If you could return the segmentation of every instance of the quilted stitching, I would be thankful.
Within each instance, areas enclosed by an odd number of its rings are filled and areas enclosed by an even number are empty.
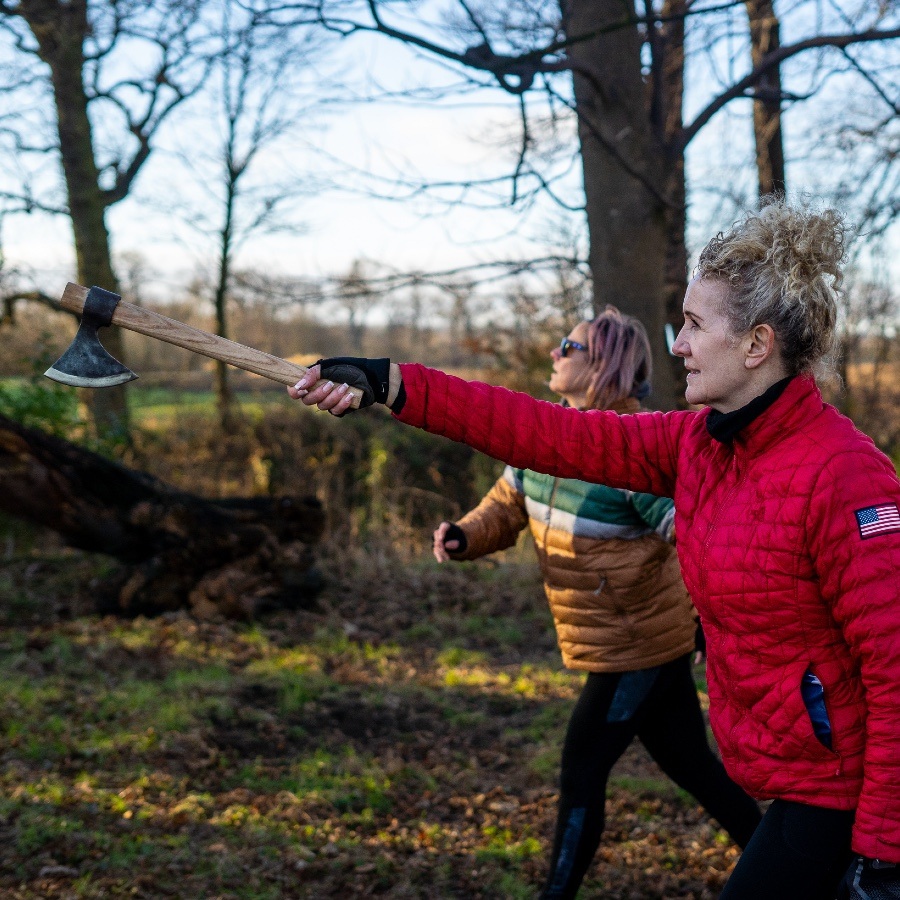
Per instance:
[[[609,412],[580,413],[499,388],[466,383],[420,366],[402,367],[410,398],[400,419],[467,443],[511,465],[675,498],[678,548],[685,583],[704,622],[709,650],[708,676],[713,730],[731,776],[756,797],[778,797],[840,809],[857,809],[853,846],[862,855],[900,861],[900,533],[884,534],[861,543],[853,510],[880,503],[900,502],[900,485],[890,462],[838,412],[823,402],[813,379],[797,377],[769,410],[740,434],[732,447],[714,442],[706,433],[704,412],[647,413],[621,417]],[[798,690],[803,672],[810,666],[823,683],[834,736],[834,753],[817,741]]]

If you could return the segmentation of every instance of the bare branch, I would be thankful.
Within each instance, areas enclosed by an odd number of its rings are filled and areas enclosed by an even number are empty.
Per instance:
[[[604,149],[613,157],[626,173],[637,181],[659,202],[665,206],[670,206],[671,202],[646,175],[638,170],[629,158],[622,153],[613,141],[604,134],[599,124],[590,117],[580,117],[581,122],[590,130],[591,134]],[[577,108],[575,103],[554,92],[557,99],[577,114]],[[599,89],[591,71],[579,69],[572,69],[582,75],[589,80]]]
[[[6,212],[12,212],[27,213],[42,212],[57,215],[68,215],[68,208],[54,205],[38,200],[29,193],[18,193],[6,191],[0,191],[0,198],[13,204]]]
[[[900,104],[890,99],[884,90],[867,70],[862,67],[854,57],[850,54],[846,48],[842,48],[841,51],[844,57],[853,67],[870,85],[895,115],[900,115]]]
[[[480,22],[469,5],[465,0],[457,0],[462,7],[473,26],[480,34],[485,44],[489,43],[489,39],[487,34]]]
[[[614,21],[580,34],[566,36],[522,54],[508,55],[498,53],[493,50],[480,25],[475,25],[484,38],[482,42],[459,52],[415,34],[389,25],[382,18],[377,0],[365,0],[373,24],[353,20],[330,18],[322,12],[322,23],[345,36],[358,32],[376,32],[426,51],[433,55],[493,76],[501,88],[512,94],[522,94],[531,88],[537,75],[567,71],[571,67],[564,55],[566,49],[577,44],[593,40],[603,35],[642,25],[648,27],[686,19],[692,16],[729,9],[740,5],[744,0],[734,0],[713,6],[689,9],[673,15],[651,14],[643,16],[625,15]],[[292,4],[284,4],[279,9],[290,9]]]
[[[816,36],[790,45],[784,45],[763,57],[759,64],[749,73],[715,98],[697,115],[692,123],[682,129],[678,145],[681,149],[685,148],[701,129],[709,122],[711,118],[729,102],[739,97],[748,96],[748,91],[766,74],[772,69],[788,59],[807,50],[819,48],[833,48],[842,49],[855,44],[891,40],[900,38],[900,29],[883,30],[873,29],[853,34]]]
[[[3,311],[0,317],[0,324],[14,325],[16,320],[15,310],[18,303],[23,302],[31,302],[40,304],[58,312],[65,312],[59,304],[59,298],[52,297],[39,290],[16,290],[9,293],[0,292],[0,304],[2,304]]]
[[[528,120],[527,109],[524,98],[519,96],[519,109],[521,121],[521,144],[518,157],[512,177],[512,188],[511,203],[515,204],[517,199],[518,185],[518,180],[524,166],[526,157],[531,143]]]
[[[506,281],[520,275],[556,271],[561,266],[571,267],[589,278],[588,261],[575,255],[552,254],[525,260],[519,259],[505,259],[471,264],[433,271],[401,271],[382,266],[386,274],[367,274],[365,281],[367,289],[382,296],[420,286],[427,286],[451,293],[459,289],[459,278],[464,277],[467,286],[476,287]],[[282,305],[303,305],[310,302],[320,302],[353,296],[360,288],[344,278],[300,279],[274,291],[269,281],[265,292],[268,297]],[[242,284],[254,290],[261,290],[254,282],[253,273],[242,273],[238,278]]]

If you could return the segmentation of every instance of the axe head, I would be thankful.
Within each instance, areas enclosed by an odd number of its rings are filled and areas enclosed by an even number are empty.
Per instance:
[[[57,382],[78,387],[107,387],[123,384],[139,377],[108,353],[99,341],[98,329],[111,323],[113,313],[121,297],[117,294],[92,286],[86,298],[80,326],[76,335],[68,349],[44,374]]]

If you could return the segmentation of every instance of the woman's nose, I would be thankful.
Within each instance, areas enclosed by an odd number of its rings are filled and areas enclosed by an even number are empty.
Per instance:
[[[674,355],[683,357],[689,355],[689,346],[687,342],[683,337],[684,331],[684,325],[679,331],[672,346],[672,352]]]
[[[561,352],[559,347],[554,347],[550,353],[551,357],[554,362],[561,358]]]

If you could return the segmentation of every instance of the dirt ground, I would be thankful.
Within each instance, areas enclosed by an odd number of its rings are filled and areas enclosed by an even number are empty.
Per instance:
[[[124,620],[90,615],[90,584],[101,562],[68,550],[7,560],[0,570],[0,736],[0,898],[163,897],[206,898],[531,898],[539,893],[553,829],[560,740],[582,677],[563,671],[535,566],[522,562],[438,565],[373,547],[331,548],[321,561],[326,586],[313,608],[278,613],[254,623],[199,622],[179,613],[156,619]],[[636,743],[615,768],[607,799],[607,832],[580,897],[616,900],[717,897],[739,852],[688,795],[676,790]]]

